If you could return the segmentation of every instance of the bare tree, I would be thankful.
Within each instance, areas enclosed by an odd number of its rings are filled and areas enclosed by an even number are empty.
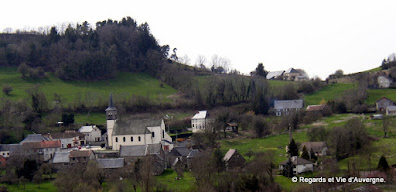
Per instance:
[[[198,56],[195,63],[198,67],[202,69],[206,69],[205,65],[206,63],[206,57],[203,55],[198,55]]]
[[[185,64],[186,65],[190,65],[191,61],[191,60],[187,54],[185,55],[181,58],[179,58],[179,62]]]

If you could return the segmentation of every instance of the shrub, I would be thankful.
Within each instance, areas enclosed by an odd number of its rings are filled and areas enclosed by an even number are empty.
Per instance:
[[[4,86],[3,84],[3,89],[2,90],[4,94],[9,95],[10,95],[10,93],[13,89],[9,84],[5,84]]]

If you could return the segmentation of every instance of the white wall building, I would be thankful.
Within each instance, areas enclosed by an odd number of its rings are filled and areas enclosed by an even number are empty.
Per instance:
[[[386,109],[386,115],[396,115],[396,106],[387,106]]]
[[[192,130],[193,133],[205,130],[208,125],[209,121],[210,121],[208,117],[210,116],[206,110],[204,111],[200,111],[191,118],[191,122]]]
[[[79,130],[79,132],[84,134],[85,135],[85,139],[87,143],[87,144],[91,142],[96,142],[101,141],[101,133],[100,129],[95,126],[97,125],[91,125],[87,126],[82,126]]]

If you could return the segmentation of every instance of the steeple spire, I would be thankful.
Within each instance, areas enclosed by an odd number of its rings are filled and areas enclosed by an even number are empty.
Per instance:
[[[113,107],[113,102],[112,93],[110,93],[109,99],[109,103],[108,108],[113,108],[114,106]]]

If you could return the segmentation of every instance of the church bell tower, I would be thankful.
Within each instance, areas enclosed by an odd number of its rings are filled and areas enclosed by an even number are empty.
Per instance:
[[[112,94],[110,94],[108,107],[107,108],[105,111],[106,111],[107,127],[107,147],[111,147],[113,146],[112,135],[113,131],[117,118],[117,109],[114,107],[113,102]]]

